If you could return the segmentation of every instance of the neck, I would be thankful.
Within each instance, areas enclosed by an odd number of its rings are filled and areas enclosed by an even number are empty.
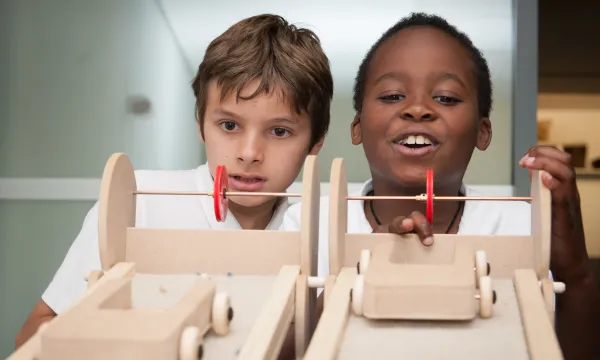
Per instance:
[[[371,201],[365,201],[364,210],[371,225],[374,229],[377,225],[376,217],[382,225],[389,223],[398,216],[408,217],[412,212],[419,212],[426,215],[426,203],[423,201],[401,200],[376,200],[371,204]],[[462,214],[460,201],[444,201],[434,202],[433,223],[433,230],[434,234],[445,233],[457,233]],[[416,196],[425,193],[425,187],[421,186],[413,188],[390,183],[373,177],[373,192],[375,196]],[[461,183],[453,183],[435,187],[434,192],[435,196],[457,196],[460,191]],[[371,212],[371,205],[376,215]],[[454,219],[454,224],[450,226]]]
[[[229,203],[229,212],[233,215],[244,230],[265,230],[273,216],[278,199],[276,198],[254,207],[248,207],[242,206],[231,201]]]

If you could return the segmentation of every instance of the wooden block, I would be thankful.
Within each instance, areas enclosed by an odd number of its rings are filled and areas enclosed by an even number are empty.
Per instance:
[[[363,307],[359,311],[363,316],[372,319],[453,320],[472,320],[477,314],[478,306],[475,270],[475,251],[466,242],[455,242],[447,262],[416,261],[402,241],[383,243],[374,249],[367,271],[357,277],[357,282],[364,282],[354,287],[353,306]],[[492,307],[491,302],[485,306]]]
[[[552,321],[548,317],[544,299],[542,295],[536,274],[532,269],[520,269],[515,271],[514,280],[515,289],[519,304],[519,307],[523,329],[528,345],[529,356],[531,360],[562,360],[563,356],[558,342]]]
[[[223,336],[229,332],[229,319],[230,307],[227,295],[217,294],[215,283],[199,277],[193,285],[174,306],[164,309],[132,308],[132,297],[131,278],[119,279],[108,279],[97,287],[95,292],[66,315],[57,317],[45,330],[41,336],[41,348],[44,360],[97,359],[107,358],[116,359],[179,359],[180,354],[196,355],[201,347],[204,334],[211,329]],[[146,294],[146,296],[156,296],[162,289],[155,289],[153,293]]]

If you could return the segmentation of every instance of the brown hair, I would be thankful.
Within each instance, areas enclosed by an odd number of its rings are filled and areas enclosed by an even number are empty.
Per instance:
[[[315,33],[310,30],[297,27],[288,23],[282,16],[264,14],[245,19],[235,24],[210,43],[192,85],[196,101],[196,109],[201,131],[203,127],[207,99],[208,85],[211,80],[216,80],[221,88],[221,99],[234,90],[238,99],[248,100],[263,92],[269,93],[278,85],[282,90],[282,96],[289,101],[296,112],[306,112],[311,120],[311,147],[315,144],[327,133],[330,121],[330,105],[333,93],[333,81],[328,60]],[[247,97],[240,96],[241,89],[252,80],[260,80],[260,85],[254,93]]]

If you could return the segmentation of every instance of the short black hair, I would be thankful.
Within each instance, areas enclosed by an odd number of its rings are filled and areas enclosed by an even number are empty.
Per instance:
[[[492,107],[492,88],[490,72],[488,65],[480,50],[475,47],[469,37],[454,26],[450,24],[442,17],[435,15],[423,13],[412,13],[407,17],[403,18],[393,26],[386,31],[370,49],[364,58],[360,66],[355,80],[354,91],[353,104],[355,111],[360,112],[362,109],[366,76],[369,65],[375,53],[384,41],[392,37],[402,30],[412,27],[419,26],[423,26],[432,27],[440,30],[456,39],[467,49],[470,54],[475,66],[475,72],[478,89],[478,102],[479,116],[489,118]]]

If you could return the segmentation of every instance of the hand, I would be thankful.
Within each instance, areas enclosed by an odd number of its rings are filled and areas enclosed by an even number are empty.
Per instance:
[[[374,231],[374,233],[391,233],[401,235],[412,233],[416,233],[423,244],[429,246],[433,244],[433,232],[432,227],[425,216],[422,213],[415,211],[408,217],[399,216],[393,219],[391,223],[379,225]]]
[[[542,182],[551,192],[552,215],[551,224],[551,256],[550,265],[554,279],[567,283],[578,282],[586,277],[589,273],[588,260],[580,204],[580,200],[575,177],[575,171],[569,154],[549,146],[537,146],[530,149],[520,162],[520,166],[527,168],[531,171],[536,170],[543,170],[547,173],[542,174]]]

